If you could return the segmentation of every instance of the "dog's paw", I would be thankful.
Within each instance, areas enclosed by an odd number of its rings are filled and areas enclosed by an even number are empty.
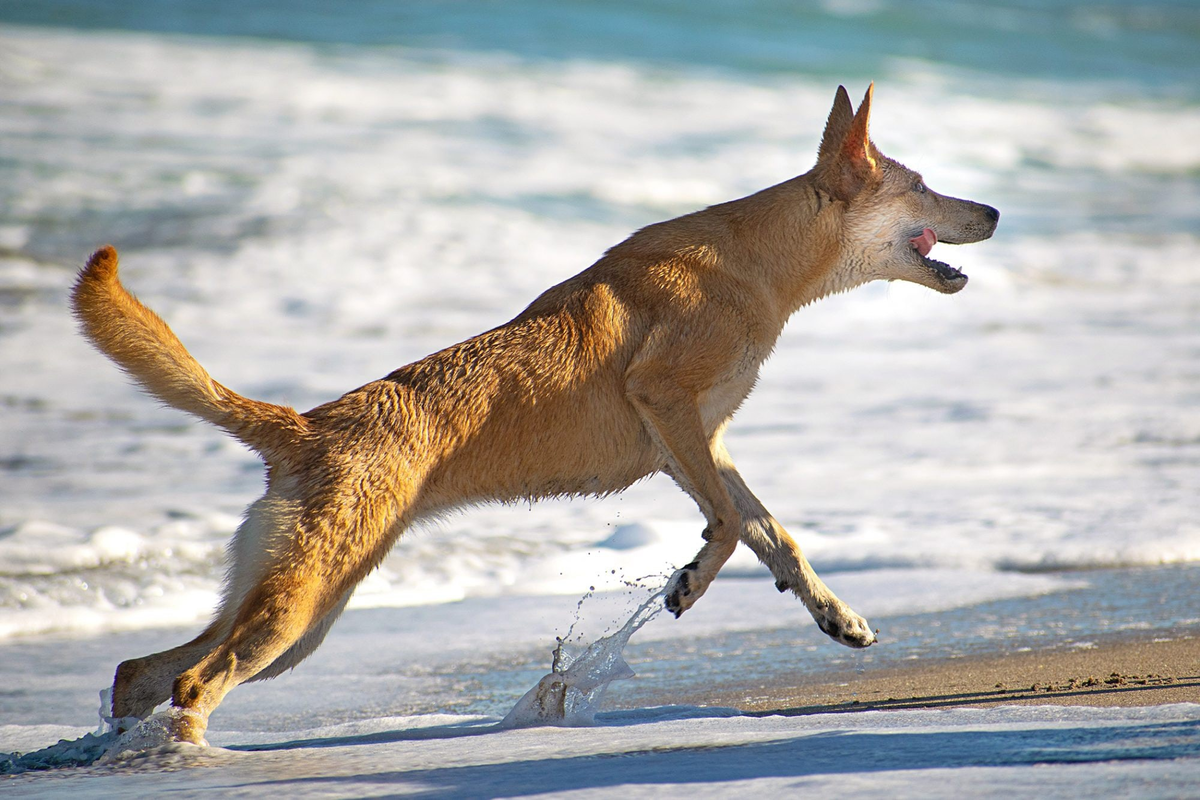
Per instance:
[[[867,621],[839,601],[835,601],[813,612],[814,618],[821,630],[836,641],[844,645],[855,648],[864,648],[876,643],[877,637]]]
[[[205,736],[208,723],[206,716],[196,711],[172,706],[165,714],[167,718],[167,729],[174,742],[189,743],[205,747],[209,746]]]
[[[692,606],[699,596],[695,591],[697,583],[698,562],[691,562],[675,572],[669,581],[665,590],[665,608],[677,618],[685,611]]]

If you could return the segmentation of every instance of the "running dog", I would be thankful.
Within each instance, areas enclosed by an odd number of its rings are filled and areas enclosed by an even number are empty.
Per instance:
[[[235,685],[280,675],[318,647],[357,585],[416,521],[474,503],[614,493],[653,473],[666,472],[697,504],[707,523],[697,557],[670,577],[665,606],[677,616],[697,602],[741,540],[770,569],[780,590],[796,593],[824,633],[850,647],[867,647],[876,641],[870,626],[824,586],[792,538],[745,485],[722,441],[724,428],[749,392],[790,315],[818,298],[874,280],[906,280],[952,295],[968,283],[964,273],[928,256],[935,243],[974,243],[992,236],[1000,214],[990,206],[936,194],[917,173],[880,153],[868,136],[873,85],[855,112],[843,86],[836,93],[812,170],[750,196],[644,228],[611,249],[586,270],[545,292],[512,321],[399,369],[306,413],[244,397],[213,380],[160,319],[119,283],[117,252],[109,245],[92,255],[73,290],[73,306],[84,335],[156,399],[217,425],[256,451],[268,467],[267,493],[251,505],[231,544],[222,600],[211,625],[186,645],[119,664],[113,685],[112,712],[116,718],[143,718],[170,698],[172,733],[178,740],[202,743],[210,714]]]

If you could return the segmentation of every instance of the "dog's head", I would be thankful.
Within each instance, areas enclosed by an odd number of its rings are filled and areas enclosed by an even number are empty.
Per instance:
[[[929,189],[920,174],[881,154],[869,138],[868,127],[873,90],[873,83],[855,113],[844,87],[839,86],[822,140],[814,173],[818,188],[844,204],[838,270],[844,272],[848,285],[878,279],[911,281],[947,294],[957,292],[967,284],[967,275],[945,263],[928,257],[934,243],[961,244],[987,240],[996,229],[999,213],[995,208],[975,202],[943,196]]]

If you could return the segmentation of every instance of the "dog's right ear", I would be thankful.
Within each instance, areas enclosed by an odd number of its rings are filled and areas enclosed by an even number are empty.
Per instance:
[[[818,158],[818,163],[830,161],[840,151],[854,117],[854,111],[847,90],[840,84],[836,92],[833,105],[828,117],[819,149]]]

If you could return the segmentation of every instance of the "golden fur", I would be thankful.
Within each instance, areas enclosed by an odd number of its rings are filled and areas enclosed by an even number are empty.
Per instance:
[[[824,631],[843,644],[865,648],[876,638],[867,623],[835,597],[813,571],[795,542],[746,487],[722,443],[723,428],[754,385],[759,370],[792,312],[822,296],[877,279],[906,279],[949,293],[961,289],[967,278],[918,251],[921,234],[954,243],[982,240],[993,232],[999,214],[987,206],[934,194],[910,170],[880,154],[868,137],[871,89],[856,113],[839,86],[813,171],[750,196],[645,228],[610,250],[595,265],[547,291],[511,322],[415,362],[306,413],[242,397],[213,380],[158,317],[122,287],[112,246],[96,251],[79,278],[72,300],[85,335],[156,398],[219,426],[261,454],[268,467],[268,491],[250,507],[230,547],[230,565],[222,602],[212,623],[191,643],[120,664],[114,681],[113,716],[142,718],[169,697],[177,710],[175,736],[201,742],[209,715],[229,690],[245,681],[271,677],[297,664],[319,644],[359,581],[378,564],[406,528],[419,519],[474,502],[617,492],[650,473],[666,472],[696,501],[707,522],[702,549],[671,581],[666,606],[678,616],[696,602],[741,540],[770,568],[780,589],[797,593]]]

